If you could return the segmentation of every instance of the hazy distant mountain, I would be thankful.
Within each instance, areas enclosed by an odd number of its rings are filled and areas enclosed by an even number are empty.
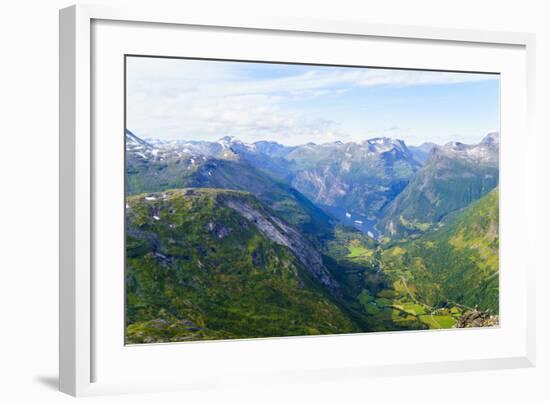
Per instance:
[[[278,180],[288,183],[290,183],[294,169],[293,162],[285,157],[296,148],[295,147],[285,146],[273,141],[259,141],[251,144],[245,143],[233,137],[225,137],[223,139],[228,147],[232,149],[243,160],[245,160],[258,169]]]
[[[338,142],[319,145],[305,145],[292,150],[285,158],[293,162],[295,167],[291,182],[294,187],[320,206],[334,208],[369,219],[375,218],[381,209],[397,195],[406,185],[411,177],[420,166],[403,141],[386,138],[373,138],[360,143],[346,143]]]
[[[358,143],[352,142],[344,143],[340,141],[322,144],[309,143],[304,145],[288,147],[272,142],[258,142],[248,145],[236,140],[232,141],[231,149],[257,168],[278,179],[286,182],[309,198],[314,203],[337,216],[345,222],[348,215],[350,222],[376,218],[380,210],[403,189],[420,165],[403,141],[387,138],[374,138]]]
[[[413,155],[413,156],[421,165],[425,162],[429,155],[432,149],[436,146],[437,146],[435,143],[427,142],[417,146],[409,146],[409,149]]]

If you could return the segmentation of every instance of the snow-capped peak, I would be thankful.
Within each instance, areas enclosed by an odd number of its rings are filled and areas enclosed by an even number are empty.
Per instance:
[[[219,143],[223,145],[229,145],[235,143],[240,143],[242,142],[233,136],[224,136],[218,140],[218,144]]]
[[[499,132],[492,132],[488,134],[482,139],[481,144],[488,145],[498,145],[500,141],[500,137]]]
[[[446,155],[465,159],[474,160],[479,162],[494,163],[498,162],[498,151],[499,137],[498,133],[494,132],[487,135],[478,144],[470,145],[459,142],[449,142],[443,146],[438,146],[434,147],[433,152]]]
[[[148,148],[152,148],[152,145],[138,137],[129,130],[127,128],[125,131],[126,144],[131,146],[134,147],[140,146],[141,147]]]
[[[381,153],[391,151],[395,149],[402,153],[409,152],[405,144],[402,140],[385,137],[378,137],[376,138],[369,139],[363,142],[364,144],[368,145],[370,152]]]

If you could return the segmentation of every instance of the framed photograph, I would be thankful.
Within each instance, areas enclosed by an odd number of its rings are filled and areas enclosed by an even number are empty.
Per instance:
[[[506,368],[533,366],[535,355],[532,269],[536,262],[528,232],[534,232],[536,182],[532,124],[534,76],[534,37],[527,34],[470,31],[327,21],[260,19],[238,21],[138,9],[74,6],[60,11],[60,389],[72,395],[186,389],[310,380]]]

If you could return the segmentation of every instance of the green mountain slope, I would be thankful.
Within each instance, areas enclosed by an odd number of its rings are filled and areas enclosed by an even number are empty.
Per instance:
[[[409,241],[404,241],[383,250],[381,258],[384,271],[395,279],[401,287],[404,283],[412,294],[421,302],[436,307],[456,304],[471,308],[476,308],[498,314],[499,257],[498,226],[499,218],[498,187],[456,215],[451,223],[438,230]]]
[[[252,195],[242,192],[212,189],[182,189],[128,197],[126,213],[127,227],[127,263],[126,286],[127,318],[126,342],[131,343],[162,342],[208,339],[261,337],[356,332],[360,330],[334,301],[340,288],[323,264],[321,256],[310,243],[294,229],[276,216]]]
[[[379,229],[387,235],[396,238],[403,237],[410,234],[418,234],[432,227],[450,213],[460,210],[486,194],[498,185],[499,174],[498,161],[498,136],[493,134],[486,137],[479,145],[465,145],[457,143],[451,143],[441,147],[435,147],[432,151],[429,158],[405,188],[383,211],[383,216],[377,225]]]

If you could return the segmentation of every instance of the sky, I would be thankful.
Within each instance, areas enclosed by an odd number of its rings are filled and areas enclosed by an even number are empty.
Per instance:
[[[126,59],[126,88],[127,128],[142,138],[149,138],[215,141],[224,136],[233,136],[245,142],[273,140],[286,145],[297,145],[310,142],[323,143],[336,141],[357,142],[380,136],[403,139],[408,145],[418,145],[425,142],[442,144],[452,141],[477,144],[487,133],[499,130],[499,75],[354,67],[339,67],[312,65],[302,65],[141,57],[131,56]]]

